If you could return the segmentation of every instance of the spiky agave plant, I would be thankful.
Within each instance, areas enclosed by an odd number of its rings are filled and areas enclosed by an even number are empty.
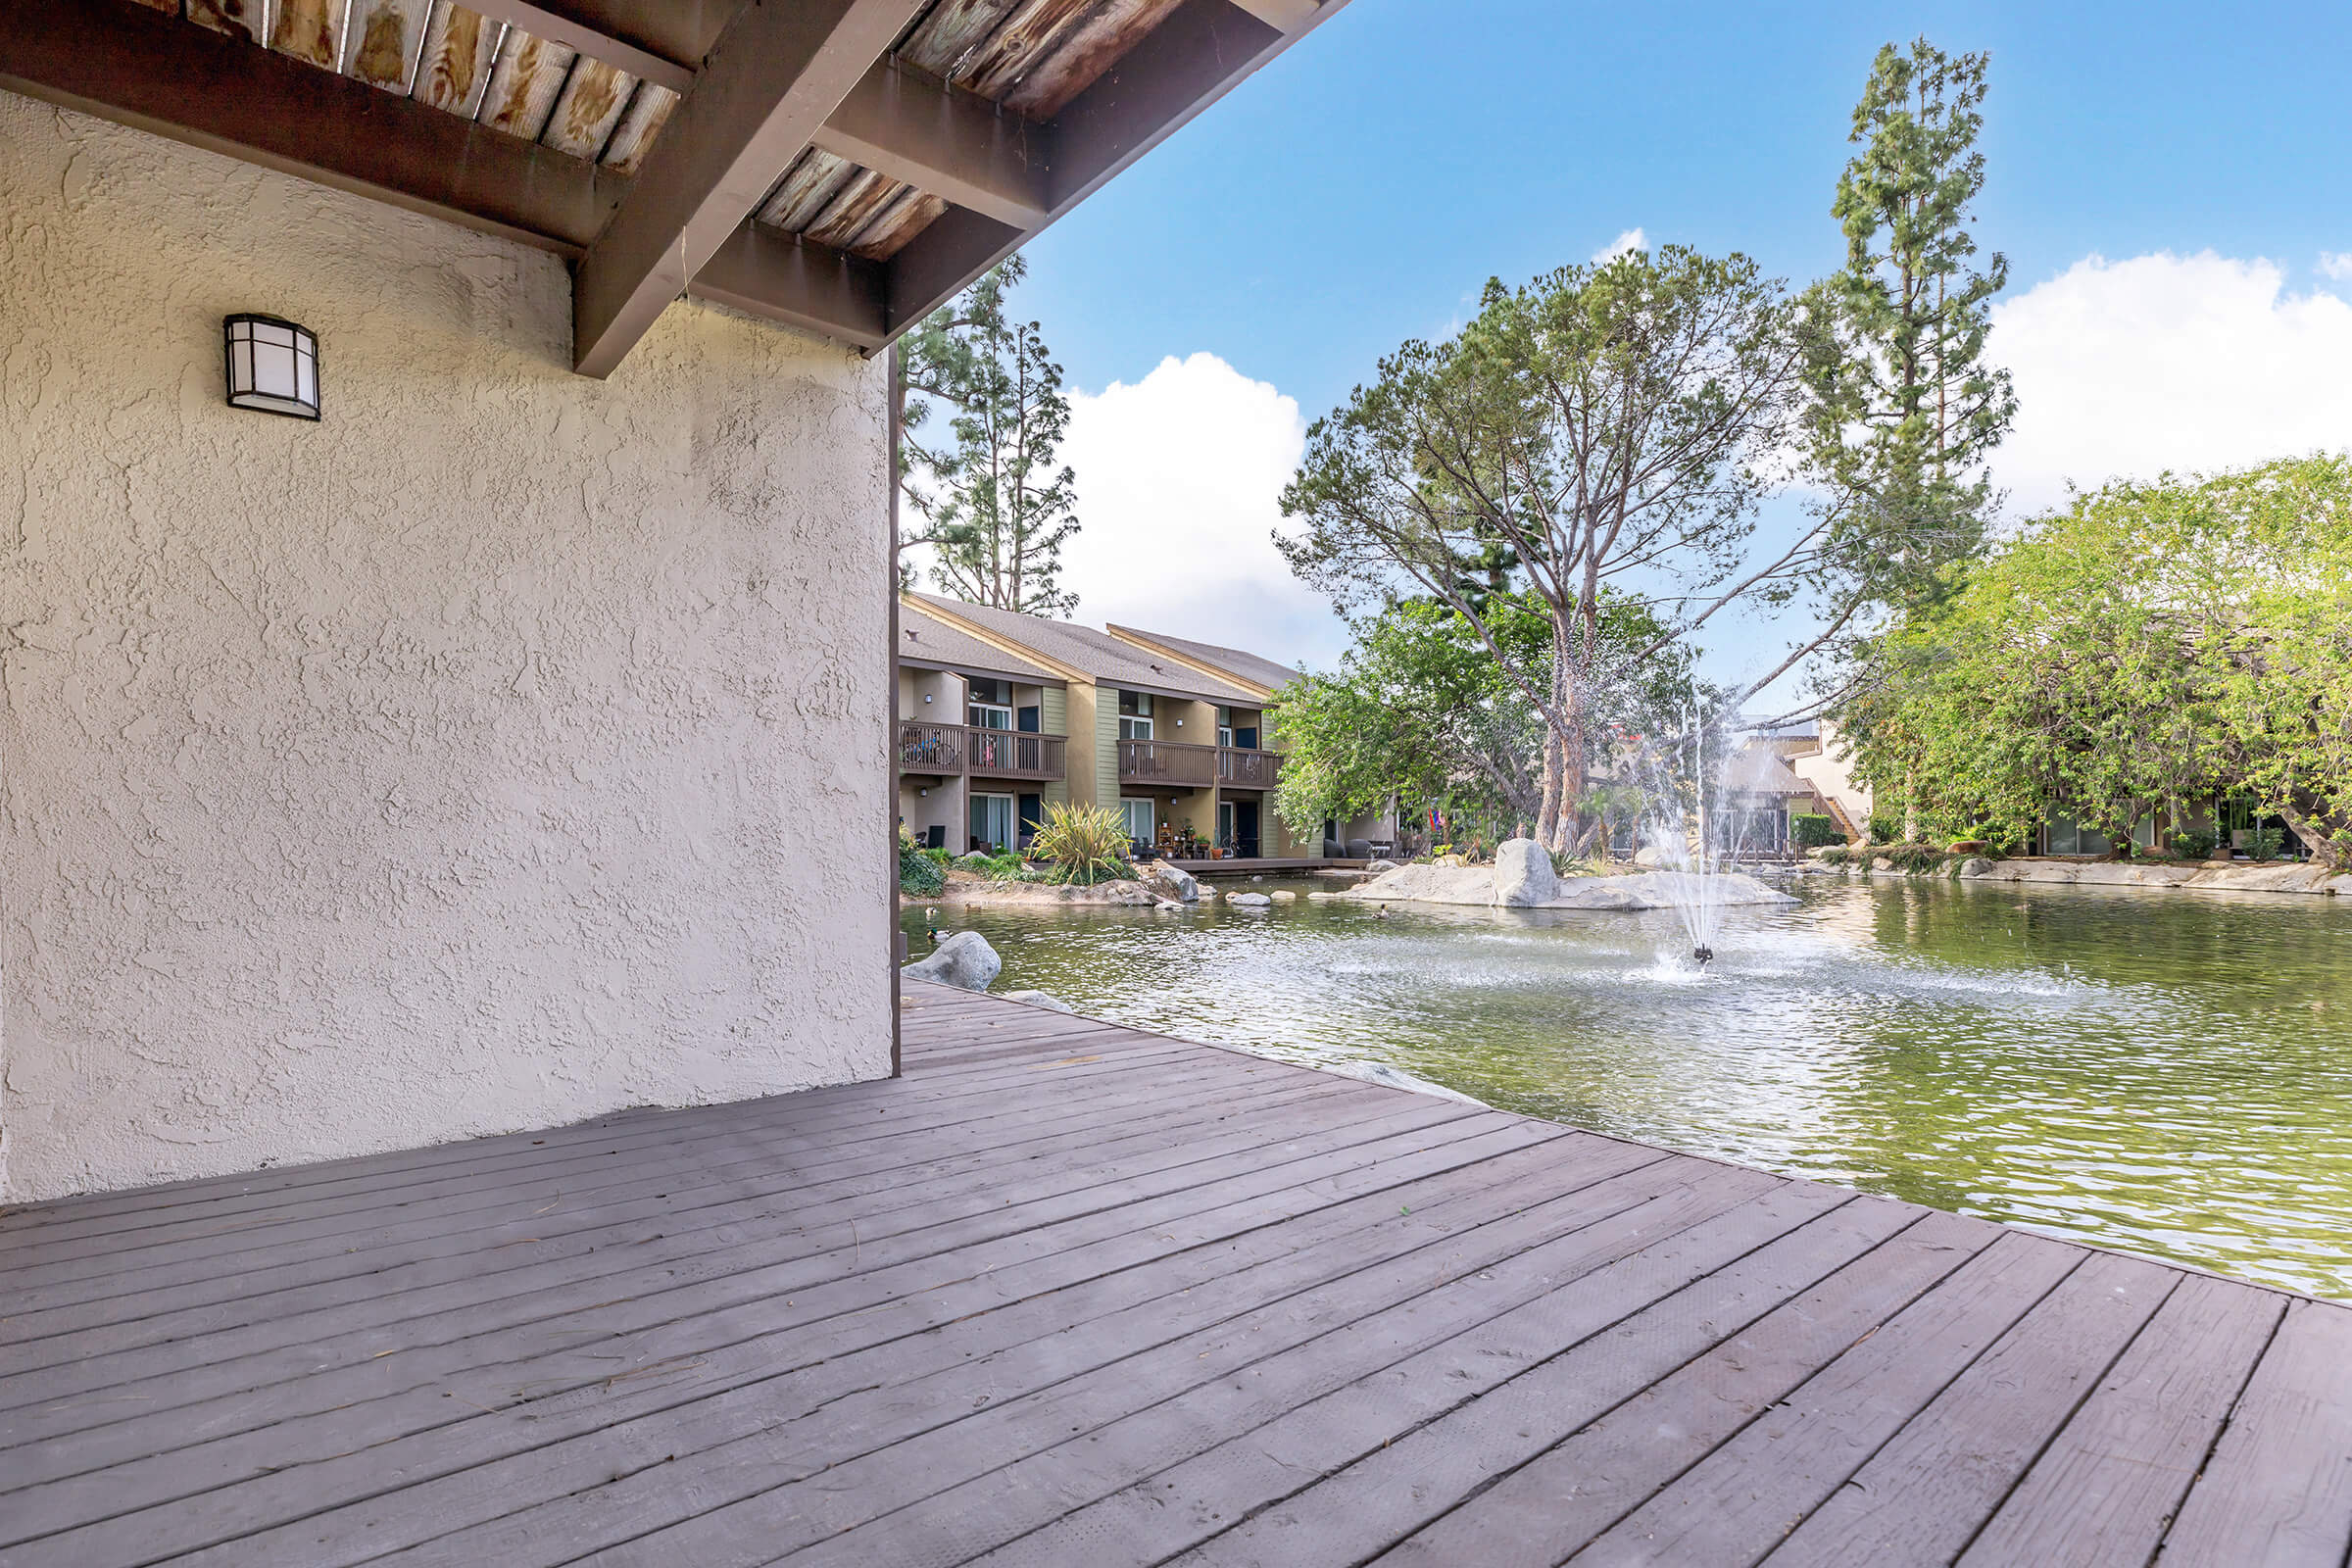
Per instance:
[[[1109,808],[1084,808],[1062,803],[1048,804],[1031,843],[1030,854],[1053,863],[1054,881],[1084,886],[1134,875],[1129,860],[1130,842],[1122,813]]]

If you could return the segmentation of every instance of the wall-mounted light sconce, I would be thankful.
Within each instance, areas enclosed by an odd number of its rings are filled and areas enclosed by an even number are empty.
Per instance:
[[[1183,727],[1184,721],[1180,716],[1175,721],[1176,727],[1180,728]]]
[[[918,788],[918,797],[927,799],[928,791],[927,787]]]
[[[925,693],[923,697],[924,703],[928,705],[933,702],[933,694],[929,693]]]
[[[231,406],[315,420],[321,417],[317,335],[297,323],[259,314],[240,314],[226,317],[223,323],[227,401]]]

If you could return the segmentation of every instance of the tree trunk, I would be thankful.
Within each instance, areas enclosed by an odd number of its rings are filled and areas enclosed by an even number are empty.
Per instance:
[[[2344,847],[2336,842],[2333,829],[2323,818],[2307,813],[2316,802],[2299,796],[2298,803],[2280,805],[2279,814],[2316,862],[2337,869],[2345,868],[2349,862]]]
[[[1542,789],[1536,830],[1538,842],[1549,845],[1556,833],[1560,813],[1561,747],[1559,734],[1546,725],[1542,769]]]

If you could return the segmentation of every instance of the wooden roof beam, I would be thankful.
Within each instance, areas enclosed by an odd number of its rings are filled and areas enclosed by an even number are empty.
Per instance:
[[[611,22],[585,20],[580,5],[549,6],[526,0],[466,0],[470,8],[489,18],[510,24],[529,33],[569,47],[584,56],[683,95],[692,87],[696,74],[695,64],[671,58],[613,34]]]
[[[10,0],[0,7],[0,86],[231,157],[568,255],[578,255],[598,234],[629,186],[626,176],[179,19],[177,15],[117,0]]]
[[[869,70],[815,133],[814,144],[824,151],[998,220],[1025,228],[1043,226],[1049,213],[1047,153],[1052,133],[994,104],[887,59]]]
[[[1185,0],[1105,74],[1064,108],[1047,128],[1046,215],[1033,224],[956,207],[923,230],[893,261],[889,273],[887,313],[892,335],[904,331],[1048,226],[1312,29],[1342,10],[1348,0],[1325,0],[1309,7],[1301,0]],[[1279,12],[1292,20],[1287,27],[1252,13]]]
[[[1337,5],[1325,0],[1234,0],[1237,5],[1267,24],[1287,34],[1304,31],[1320,21],[1325,10],[1337,10]]]
[[[886,345],[884,268],[877,264],[747,220],[720,247],[687,286],[691,297],[711,301],[870,353]]]
[[[580,262],[574,276],[574,359],[583,374],[609,375],[667,306],[737,232],[776,179],[918,11],[923,0],[750,0],[722,31],[613,216]]]

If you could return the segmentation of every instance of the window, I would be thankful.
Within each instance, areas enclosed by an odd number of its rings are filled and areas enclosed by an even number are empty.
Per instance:
[[[1010,731],[1013,726],[1008,683],[984,678],[969,678],[967,682],[967,725],[971,727]]]
[[[1007,795],[976,795],[971,796],[969,808],[970,834],[973,848],[1000,854],[1014,845],[1014,797]]]
[[[1150,695],[1121,690],[1119,698],[1118,739],[1133,741],[1150,741],[1153,739],[1152,699]]]
[[[1235,731],[1233,725],[1233,710],[1230,707],[1220,706],[1216,710],[1217,743],[1220,747],[1231,748],[1235,745]]]
[[[1145,844],[1152,843],[1154,831],[1154,802],[1150,799],[1121,798],[1120,807],[1127,834],[1134,841]]]

